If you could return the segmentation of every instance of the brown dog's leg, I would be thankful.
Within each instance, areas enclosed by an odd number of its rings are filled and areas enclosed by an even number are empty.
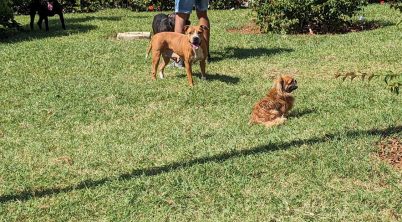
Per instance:
[[[184,61],[187,75],[187,79],[189,84],[192,88],[193,84],[192,73],[192,70],[191,63],[186,60]]]
[[[163,60],[159,67],[159,74],[161,79],[165,78],[164,77],[164,69],[169,62],[170,60],[170,58],[163,54],[162,55]]]
[[[283,124],[286,120],[286,118],[282,117],[278,117],[278,118],[271,120],[273,121],[264,122],[263,125],[265,125],[267,127],[271,127],[277,125]]]
[[[201,60],[200,63],[201,74],[201,78],[202,80],[206,80],[206,72],[205,70],[206,66],[206,62],[205,60]]]
[[[160,53],[161,55],[160,51],[156,50],[153,50],[152,53],[152,80],[156,80],[156,74],[159,63],[160,57]]]
[[[59,16],[62,26],[63,29],[66,30],[64,19],[64,17],[62,11],[59,15]]]
[[[43,18],[44,20],[43,16],[39,15],[39,19],[37,23],[38,26],[41,31],[42,28]]]
[[[31,9],[30,14],[30,26],[31,30],[34,30],[34,20],[36,12],[34,9]]]
[[[45,25],[46,31],[49,31],[48,18],[46,15],[44,18],[45,21]]]

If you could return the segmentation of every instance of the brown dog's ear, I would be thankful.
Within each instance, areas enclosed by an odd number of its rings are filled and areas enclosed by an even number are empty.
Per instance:
[[[200,25],[200,27],[204,30],[209,30],[209,28],[208,27],[204,25]]]
[[[184,32],[187,32],[188,28],[189,30],[190,25],[185,25],[183,29]]]

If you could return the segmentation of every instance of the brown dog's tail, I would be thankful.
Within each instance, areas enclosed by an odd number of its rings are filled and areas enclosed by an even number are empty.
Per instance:
[[[147,59],[152,48],[151,40],[147,49],[146,56],[145,54],[145,59]]]

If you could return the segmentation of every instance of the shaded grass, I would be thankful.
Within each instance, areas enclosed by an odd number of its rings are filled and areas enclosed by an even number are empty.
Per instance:
[[[225,32],[226,29],[249,23],[247,10],[229,11],[211,11],[212,31],[211,49],[214,60],[207,68],[210,81],[201,81],[198,74],[194,77],[196,85],[192,90],[187,85],[183,70],[167,68],[167,79],[153,82],[150,78],[150,60],[143,61],[147,41],[121,42],[110,39],[116,32],[133,31],[149,31],[153,14],[116,10],[107,10],[92,14],[66,14],[67,31],[63,31],[55,17],[50,21],[50,33],[38,31],[22,33],[0,44],[0,108],[0,214],[4,220],[203,220],[320,220],[327,221],[398,220],[401,216],[401,174],[374,157],[375,143],[384,136],[401,136],[402,99],[382,88],[380,81],[366,82],[342,82],[332,77],[338,71],[402,71],[402,42],[400,26],[388,25],[380,29],[349,34],[316,36],[246,35]],[[297,103],[286,125],[270,129],[247,125],[251,107],[271,85],[271,77],[283,73],[295,74],[300,86],[295,94]],[[395,24],[400,15],[379,5],[365,9],[365,18]],[[71,165],[57,160],[65,156],[72,160]],[[28,20],[26,16],[16,18],[27,27]]]

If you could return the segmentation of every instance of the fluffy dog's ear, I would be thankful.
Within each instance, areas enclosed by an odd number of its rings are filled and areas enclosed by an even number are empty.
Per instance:
[[[280,91],[281,92],[283,91],[283,87],[284,81],[282,77],[283,76],[278,76],[276,80],[275,81],[274,88],[275,86],[276,90]]]

